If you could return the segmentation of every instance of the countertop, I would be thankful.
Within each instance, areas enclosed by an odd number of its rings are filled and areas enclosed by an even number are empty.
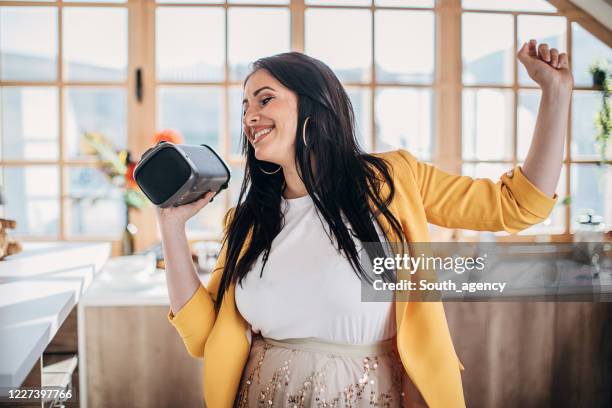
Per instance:
[[[0,262],[0,387],[19,387],[56,333],[70,312],[77,304],[111,254],[111,244],[107,242],[90,242],[84,243],[62,242],[23,243],[24,251],[10,256]]]

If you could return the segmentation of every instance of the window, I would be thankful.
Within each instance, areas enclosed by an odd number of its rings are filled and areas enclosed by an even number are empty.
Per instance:
[[[429,0],[205,0],[8,1],[0,0],[0,181],[7,201],[2,214],[18,220],[17,234],[24,237],[70,239],[119,238],[127,217],[121,192],[99,169],[82,141],[84,132],[102,133],[119,149],[129,148],[137,157],[152,144],[154,132],[169,128],[181,131],[187,143],[211,145],[225,157],[234,172],[229,190],[187,224],[191,238],[219,237],[222,216],[237,200],[244,169],[240,155],[242,82],[256,58],[292,50],[303,51],[326,62],[340,76],[355,109],[359,140],[366,151],[383,151],[401,147],[409,150],[420,159],[457,173],[497,179],[503,172],[525,160],[535,123],[541,93],[515,59],[517,46],[532,36],[571,53],[576,89],[574,93],[565,162],[558,190],[560,200],[549,220],[522,233],[569,234],[575,229],[575,217],[590,207],[612,222],[612,176],[610,167],[597,166],[599,154],[593,142],[595,127],[593,118],[600,105],[600,95],[593,87],[588,69],[596,57],[612,61],[612,50],[581,25],[581,11],[573,10],[567,18],[547,1]],[[154,211],[136,215],[144,243],[156,241]],[[134,93],[137,68],[142,74],[142,100]]]
[[[612,62],[612,51],[576,23],[570,21],[546,1],[530,1],[496,2],[488,0],[463,0],[462,23],[462,150],[461,155],[463,173],[475,177],[486,177],[497,180],[503,172],[524,161],[532,138],[540,100],[540,91],[515,57],[518,47],[532,37],[571,54],[576,88],[572,101],[571,124],[568,134],[571,149],[565,151],[565,162],[557,190],[559,201],[549,218],[544,222],[525,230],[520,234],[561,234],[573,232],[577,217],[587,209],[593,209],[608,221],[612,219],[609,207],[612,185],[610,170],[596,165],[594,137],[595,131],[593,119],[600,103],[599,93],[593,90],[588,68],[596,57],[605,58]]]
[[[102,132],[119,148],[127,148],[128,140],[128,47],[128,10],[126,2],[116,1],[90,5],[52,2],[13,2],[6,4],[0,1],[0,143],[1,182],[6,202],[2,214],[17,221],[16,235],[54,239],[75,238],[87,236],[117,237],[125,222],[125,208],[120,192],[96,167],[93,158],[83,147],[81,137],[86,132]]]

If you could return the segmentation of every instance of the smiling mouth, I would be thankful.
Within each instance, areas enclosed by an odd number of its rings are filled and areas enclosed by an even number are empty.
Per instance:
[[[270,128],[261,130],[254,135],[253,142],[254,145],[258,143],[271,133],[274,128],[275,127]]]

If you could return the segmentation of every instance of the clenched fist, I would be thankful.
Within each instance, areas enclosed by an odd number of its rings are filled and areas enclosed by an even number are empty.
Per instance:
[[[553,90],[570,91],[573,87],[573,79],[569,64],[567,53],[561,53],[555,48],[549,48],[548,44],[542,43],[538,46],[536,40],[532,39],[522,46],[518,53],[517,58],[525,67],[529,76],[544,90]]]

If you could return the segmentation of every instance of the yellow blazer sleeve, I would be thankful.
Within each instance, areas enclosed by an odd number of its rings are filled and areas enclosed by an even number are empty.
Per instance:
[[[406,150],[399,150],[400,155],[412,172],[421,196],[427,219],[430,223],[445,227],[485,231],[504,231],[515,233],[546,219],[552,210],[558,198],[556,192],[552,198],[541,191],[528,180],[519,166],[501,175],[500,181],[494,182],[489,179],[476,179],[466,176],[452,175],[426,163],[419,161]],[[398,176],[404,181],[408,179],[403,175]]]
[[[182,339],[189,354],[195,358],[200,358],[203,356],[205,343],[212,329],[216,319],[216,313],[214,307],[214,302],[216,298],[225,262],[226,254],[226,245],[223,245],[209,281],[206,289],[201,283],[193,295],[175,315],[170,308],[167,318],[169,322],[175,327]],[[224,220],[224,236],[235,208],[231,208],[225,215]]]

